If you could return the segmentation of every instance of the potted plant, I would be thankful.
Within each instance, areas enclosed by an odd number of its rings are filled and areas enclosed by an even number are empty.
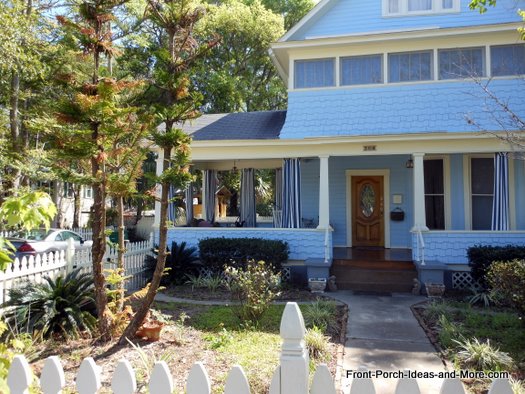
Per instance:
[[[308,281],[308,286],[311,292],[314,293],[323,293],[326,287],[327,283],[327,282],[326,278],[309,278]]]
[[[432,283],[426,282],[428,283],[425,283],[426,292],[428,297],[433,297],[438,298],[442,297],[445,291],[445,286],[444,284],[436,283]]]

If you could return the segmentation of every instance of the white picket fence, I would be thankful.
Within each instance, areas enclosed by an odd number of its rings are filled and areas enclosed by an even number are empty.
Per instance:
[[[336,394],[336,388],[332,377],[326,365],[321,363],[317,368],[309,388],[309,359],[304,340],[305,330],[304,320],[297,303],[290,302],[286,305],[281,321],[280,334],[283,340],[280,358],[280,364],[275,371],[269,390],[269,394]],[[78,394],[94,394],[102,387],[101,370],[92,358],[88,357],[83,360],[76,376],[75,386]],[[39,382],[40,387],[44,394],[58,394],[66,385],[63,368],[57,355],[46,359]],[[9,369],[7,382],[12,394],[26,394],[34,379],[31,369],[24,356],[16,356]],[[131,394],[136,392],[137,388],[135,373],[129,361],[123,358],[118,364],[111,379],[111,391],[116,394]],[[172,375],[166,363],[162,361],[155,364],[150,376],[148,392],[156,394],[171,394],[174,389]],[[186,394],[210,394],[212,389],[209,377],[205,367],[201,362],[196,362],[190,370],[186,382]],[[235,365],[228,374],[224,389],[224,394],[249,394],[250,390],[248,380],[241,366]],[[353,379],[349,394],[375,394],[374,382],[370,379]],[[394,394],[421,394],[416,380],[407,378],[398,380]],[[447,379],[442,383],[440,394],[466,394],[460,379]],[[512,394],[512,389],[507,379],[494,379],[488,394]]]
[[[65,274],[73,269],[79,268],[83,272],[88,273],[92,272],[92,253],[90,248],[82,250],[69,250],[46,254],[39,254],[35,256],[25,256],[21,259],[15,259],[4,272],[0,272],[0,305],[5,302],[9,289],[17,287],[28,281],[41,283],[45,276],[55,277]],[[125,255],[125,276],[131,277],[125,282],[126,290],[131,291],[142,288],[146,283],[147,279],[144,273],[146,269],[145,262],[146,256],[151,253],[153,246],[153,236],[150,240],[127,244]],[[106,269],[116,269],[116,261],[118,253],[117,249],[107,247],[104,259]]]

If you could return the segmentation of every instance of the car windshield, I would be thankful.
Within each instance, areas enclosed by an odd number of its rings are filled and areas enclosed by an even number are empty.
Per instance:
[[[19,232],[15,234],[15,237],[29,240],[40,241],[46,238],[51,232],[51,230],[47,231],[44,229],[34,229],[36,230],[24,231],[19,231]]]

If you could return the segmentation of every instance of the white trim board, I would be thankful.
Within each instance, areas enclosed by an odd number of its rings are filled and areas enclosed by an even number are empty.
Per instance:
[[[384,222],[384,238],[385,248],[390,248],[390,222],[388,217],[390,210],[390,169],[371,169],[367,170],[345,170],[346,178],[346,199],[347,221],[347,247],[352,247],[352,190],[351,186],[352,176],[383,176],[383,194],[384,206],[383,210]]]

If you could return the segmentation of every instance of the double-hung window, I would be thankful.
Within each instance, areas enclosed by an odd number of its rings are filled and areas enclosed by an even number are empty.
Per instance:
[[[439,13],[458,12],[460,7],[460,0],[383,0],[383,16],[405,16],[413,14],[424,14]]]
[[[475,77],[480,77],[484,76],[484,48],[463,48],[459,49],[442,49],[438,51],[439,65],[439,80]]]
[[[400,53],[392,53],[388,55],[389,78],[389,82],[421,81],[432,80],[433,76],[432,67],[433,63],[432,58],[432,51],[424,51]]]
[[[444,176],[444,163],[442,159],[428,159],[424,161],[424,181],[425,199],[426,221],[427,227],[432,230],[445,230],[445,199]]]
[[[491,226],[494,182],[494,158],[471,158],[470,168],[471,176],[471,208],[472,230],[490,230]]]
[[[512,45],[504,45],[492,46],[490,50],[491,54],[491,70],[492,76],[506,76],[521,75],[525,74],[525,44],[514,44]]]
[[[379,54],[377,55],[355,56],[341,58],[340,62],[341,84],[342,86],[351,85],[370,84],[383,83],[383,56]]]
[[[307,88],[330,87],[335,86],[335,58],[328,58],[326,59],[298,60],[294,61],[294,84],[295,88]]]

